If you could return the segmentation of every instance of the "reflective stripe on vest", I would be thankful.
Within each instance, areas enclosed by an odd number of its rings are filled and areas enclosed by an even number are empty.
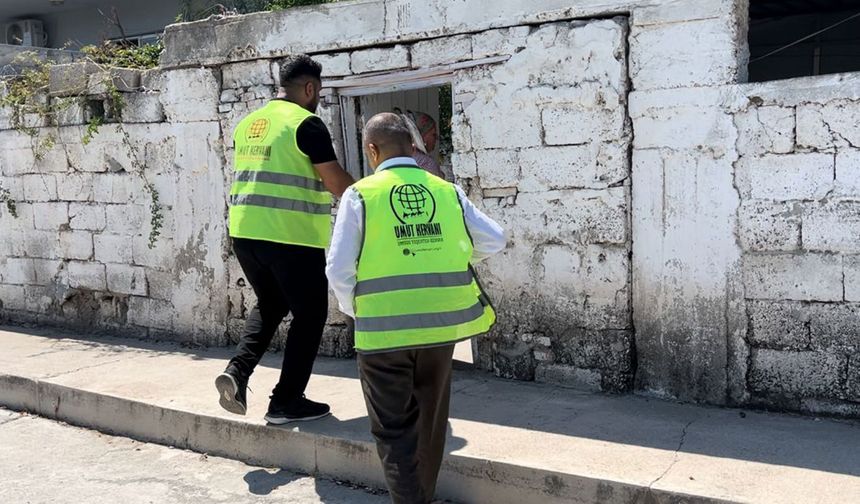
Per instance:
[[[295,175],[291,175],[286,173],[272,172],[257,170],[244,170],[235,172],[234,182],[256,182],[267,183],[305,188],[322,192],[327,190],[321,181]]]
[[[417,348],[456,342],[487,331],[496,319],[493,310],[481,291],[469,267],[472,251],[472,244],[466,229],[457,193],[453,185],[416,167],[389,168],[360,181],[353,186],[358,193],[363,206],[365,234],[358,262],[355,295],[355,347],[360,352],[375,352],[406,348]]]
[[[473,274],[469,271],[464,272],[412,274],[366,280],[357,282],[355,290],[355,296],[400,290],[436,287],[446,287],[468,285],[473,281]]]
[[[304,213],[330,215],[331,211],[331,204],[320,204],[285,198],[267,196],[250,194],[231,195],[231,204],[235,206],[243,205],[286,210],[290,210]]]
[[[234,130],[235,158],[235,173],[230,195],[230,236],[322,248],[328,247],[331,231],[331,198],[309,158],[297,147],[296,134],[299,126],[313,114],[297,105],[283,100],[273,100],[263,107],[245,117]]]

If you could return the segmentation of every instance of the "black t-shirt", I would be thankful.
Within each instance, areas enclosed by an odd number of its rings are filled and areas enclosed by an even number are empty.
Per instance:
[[[326,126],[320,118],[314,116],[307,119],[301,123],[296,132],[296,139],[299,149],[308,156],[313,164],[319,164],[337,160],[333,147],[331,136]]]

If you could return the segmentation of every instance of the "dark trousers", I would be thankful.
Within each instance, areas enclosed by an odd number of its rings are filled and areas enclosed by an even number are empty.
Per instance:
[[[446,441],[454,344],[440,347],[358,355],[358,363],[361,382],[373,434],[393,504],[425,504],[433,499]]]
[[[249,377],[269,346],[280,323],[290,312],[293,316],[287,337],[280,379],[273,391],[272,401],[282,403],[302,396],[308,383],[319,347],[328,312],[328,286],[325,274],[325,251],[321,249],[263,241],[243,239],[233,239],[233,248],[247,280],[253,288],[258,301],[246,319],[245,330],[237,348],[237,355],[229,362],[243,377]]]

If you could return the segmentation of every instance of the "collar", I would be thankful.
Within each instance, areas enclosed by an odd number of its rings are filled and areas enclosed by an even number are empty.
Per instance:
[[[412,167],[419,168],[416,161],[411,157],[407,157],[399,157],[391,158],[387,160],[382,163],[377,167],[376,172],[382,171],[390,168],[397,167]]]

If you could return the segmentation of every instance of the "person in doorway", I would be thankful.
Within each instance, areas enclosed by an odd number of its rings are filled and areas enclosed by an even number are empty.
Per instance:
[[[418,166],[435,175],[441,178],[446,178],[438,163],[432,154],[436,148],[438,140],[438,130],[436,122],[430,115],[422,112],[410,112],[404,116],[407,121],[407,126],[415,126],[409,128],[413,133],[413,139],[414,151],[413,156]]]
[[[360,378],[373,434],[393,503],[423,504],[432,501],[443,456],[447,430],[454,344],[490,330],[496,316],[486,295],[482,292],[470,264],[503,250],[506,243],[501,227],[474,207],[460,188],[421,169],[412,156],[413,144],[407,123],[397,114],[383,113],[370,118],[364,129],[365,154],[375,174],[354,184],[345,192],[338,212],[326,272],[342,311],[355,319],[355,340]]]
[[[242,119],[234,131],[235,155],[235,176],[230,195],[229,230],[235,254],[258,300],[248,316],[236,354],[215,382],[221,406],[232,413],[245,414],[247,410],[246,391],[248,380],[268,347],[280,323],[291,312],[293,317],[288,334],[280,378],[271,395],[266,420],[273,424],[320,418],[330,413],[330,406],[306,399],[304,394],[319,347],[328,312],[328,288],[325,272],[325,248],[329,245],[331,230],[331,194],[338,196],[355,180],[338,165],[330,135],[322,120],[314,114],[319,104],[321,85],[321,66],[306,55],[288,58],[281,66],[277,98]]]

